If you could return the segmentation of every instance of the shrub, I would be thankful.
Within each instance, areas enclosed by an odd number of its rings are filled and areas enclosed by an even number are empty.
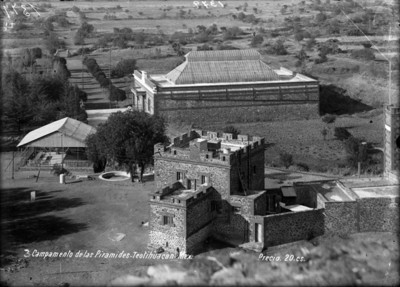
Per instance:
[[[349,139],[352,135],[351,134],[346,128],[342,127],[335,127],[334,131],[334,135],[337,139],[342,141],[345,140]]]
[[[121,35],[117,36],[117,37],[113,39],[113,45],[119,47],[120,49],[124,49],[127,48],[127,43],[123,36]]]
[[[78,13],[80,10],[77,6],[73,6],[72,9],[72,10],[74,13]]]
[[[112,36],[110,35],[104,35],[98,39],[96,43],[96,47],[101,48],[107,47],[108,43],[112,41]]]
[[[208,33],[204,31],[204,32],[201,33],[195,36],[195,41],[199,43],[203,43],[207,42],[211,40],[211,38],[210,38]]]
[[[230,40],[234,39],[238,36],[242,34],[243,34],[243,32],[239,27],[235,26],[233,27],[227,28],[225,32],[223,34],[223,40]]]
[[[267,51],[268,52],[272,54],[279,55],[287,55],[288,53],[285,47],[284,46],[284,40],[282,39],[278,39],[271,45]]]
[[[283,166],[285,166],[285,168],[289,168],[293,163],[293,156],[291,154],[284,152],[280,154],[280,161]]]
[[[297,170],[302,171],[308,172],[310,170],[308,165],[304,163],[298,163],[296,164]]]
[[[254,47],[258,45],[263,44],[261,43],[265,40],[264,39],[262,35],[257,35],[253,37],[251,42],[251,46]]]
[[[80,33],[82,37],[86,37],[90,35],[94,30],[94,26],[90,24],[86,23],[88,22],[83,22],[80,27],[77,31],[77,33]]]

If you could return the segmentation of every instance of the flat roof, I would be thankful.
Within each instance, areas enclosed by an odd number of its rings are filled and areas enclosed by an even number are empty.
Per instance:
[[[333,181],[329,181],[331,182],[325,182],[321,184],[315,184],[311,186],[328,201],[336,202],[349,201],[354,201],[355,199],[353,195],[340,186],[337,182]]]
[[[383,197],[387,197],[392,198],[399,197],[399,186],[397,185],[394,185],[390,186],[377,186],[367,187],[351,188],[353,192],[357,194],[360,198],[364,198]]]

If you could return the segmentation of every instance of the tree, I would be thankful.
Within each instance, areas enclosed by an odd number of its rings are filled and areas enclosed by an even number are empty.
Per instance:
[[[52,58],[52,66],[53,74],[58,77],[62,80],[67,80],[71,75],[71,74],[67,67],[65,58],[56,56]]]
[[[278,39],[273,43],[271,47],[272,49],[272,53],[276,55],[287,55],[288,53],[285,47],[284,46],[284,40],[282,39]]]
[[[129,75],[130,77],[137,68],[135,59],[131,58],[132,59],[124,59],[118,62],[116,66],[112,69],[111,74],[114,78],[115,77],[119,78]]]
[[[19,132],[26,126],[30,123],[33,117],[32,107],[29,100],[29,84],[27,80],[19,73],[16,70],[12,69],[4,73],[3,71],[2,88],[2,98],[3,110],[2,120],[5,125],[10,128],[15,129]]]
[[[251,42],[251,46],[254,47],[259,46],[257,45],[263,44],[261,43],[265,40],[264,39],[262,35],[256,35],[252,38]]]
[[[61,49],[65,48],[65,44],[66,45],[64,41],[59,39],[55,33],[50,32],[48,36],[46,37],[45,38],[44,43],[50,54],[54,54],[55,53],[57,49]]]
[[[284,168],[289,168],[293,163],[293,156],[291,154],[284,152],[280,154],[280,159],[281,163],[286,167]]]
[[[96,133],[88,137],[87,141],[87,157],[93,162],[98,165],[105,162],[117,164],[130,172],[132,181],[136,170],[136,166],[140,166],[140,181],[142,181],[145,166],[153,163],[154,145],[157,143],[167,143],[168,140],[165,134],[166,126],[163,119],[143,112],[133,111],[112,113],[105,123],[99,126]]]
[[[305,50],[304,45],[302,48],[295,56],[298,60],[296,63],[297,68],[298,67],[301,67],[301,71],[303,72],[305,71],[307,59],[309,58]]]
[[[184,54],[184,52],[180,44],[176,42],[172,44],[173,51],[174,50],[177,54],[179,56],[183,56]]]
[[[127,48],[127,43],[124,37],[120,35],[118,36],[117,37],[113,39],[113,45],[119,47],[120,49],[124,49]]]
[[[234,139],[236,139],[239,134],[240,134],[240,130],[239,130],[235,127],[231,125],[230,126],[226,126],[223,130],[224,133],[231,133]]]

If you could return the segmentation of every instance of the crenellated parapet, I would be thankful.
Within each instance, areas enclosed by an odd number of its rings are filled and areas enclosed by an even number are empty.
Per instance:
[[[160,203],[174,205],[178,207],[187,207],[188,205],[193,203],[207,195],[211,194],[214,190],[214,188],[210,186],[201,186],[196,190],[186,190],[184,186],[179,182],[178,181],[155,192],[150,194],[150,203]]]
[[[172,138],[170,146],[165,146],[162,144],[156,144],[154,147],[154,157],[160,157],[169,158],[177,160],[188,160],[206,163],[216,164],[229,166],[236,160],[245,158],[251,153],[263,151],[265,142],[264,138],[256,136],[240,135],[240,134],[235,137],[230,133],[222,133],[199,130],[193,130],[188,133],[183,134],[178,137]]]

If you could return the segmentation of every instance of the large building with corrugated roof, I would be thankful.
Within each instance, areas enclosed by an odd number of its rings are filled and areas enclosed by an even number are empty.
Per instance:
[[[51,167],[55,164],[63,165],[70,168],[89,168],[93,164],[87,160],[85,151],[86,147],[85,141],[88,136],[96,132],[95,128],[72,118],[66,117],[65,118],[55,121],[30,132],[21,140],[17,147],[22,150],[22,159],[21,166],[34,167]]]
[[[145,71],[135,71],[132,88],[135,108],[148,113],[161,115],[170,121],[176,120],[193,123],[200,122],[226,122],[233,121],[237,122],[311,118],[319,116],[319,85],[318,81],[301,74],[296,73],[284,68],[274,70],[263,61],[260,54],[255,50],[224,50],[220,51],[193,51],[188,53],[184,62],[165,75],[149,74]]]

